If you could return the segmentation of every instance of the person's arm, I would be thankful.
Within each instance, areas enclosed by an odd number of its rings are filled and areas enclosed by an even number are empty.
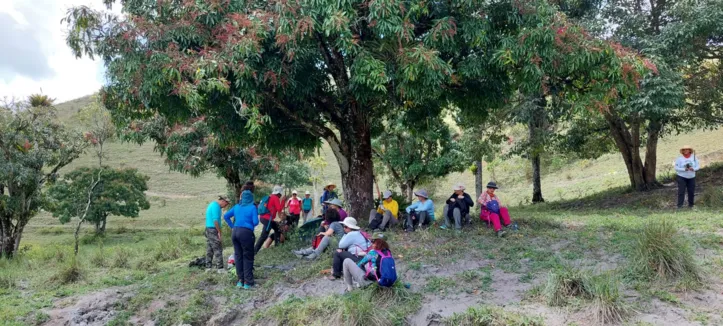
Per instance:
[[[376,255],[376,250],[370,250],[357,264],[358,267],[361,267],[368,262],[371,261],[373,262]]]
[[[223,216],[224,219],[231,229],[232,227],[233,229],[233,222],[231,221],[231,217],[235,217],[234,214],[234,209],[233,207],[227,211]]]
[[[455,196],[456,198],[455,194],[453,194],[447,199],[446,204],[449,205],[453,205],[456,201]]]
[[[407,213],[411,213],[412,210],[416,210],[420,205],[420,202],[418,201],[413,203],[405,209]]]
[[[353,243],[352,241],[352,237],[348,235],[350,234],[345,234],[341,239],[339,242],[338,247],[340,249],[346,249]]]
[[[313,199],[309,199],[311,200],[311,206],[312,216],[316,216],[315,212],[315,208],[314,201]]]
[[[501,207],[503,207],[503,205],[499,196],[500,195],[495,195],[495,200],[499,203],[497,204]]]
[[[388,207],[390,212],[393,217],[398,217],[398,213],[399,209],[398,203],[396,201],[392,201],[389,205],[391,207]]]
[[[214,221],[214,223],[217,233],[219,240],[223,239],[222,238],[221,230],[221,226],[218,220]]]
[[[678,172],[685,172],[686,170],[685,164],[683,164],[683,160],[682,157],[680,157],[676,159],[674,165],[674,169]]]
[[[465,197],[464,200],[469,208],[474,206],[474,202],[469,194],[465,194],[464,197]]]
[[[259,220],[258,211],[257,209],[252,209],[252,221],[254,228],[259,224]]]
[[[695,154],[693,154],[693,158],[694,158],[692,166],[694,171],[698,171],[700,167],[699,162],[695,156]]]

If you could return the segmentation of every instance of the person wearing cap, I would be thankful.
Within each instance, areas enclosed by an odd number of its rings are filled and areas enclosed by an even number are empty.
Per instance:
[[[425,189],[421,189],[413,193],[419,199],[405,209],[408,215],[407,220],[407,227],[406,231],[413,231],[416,229],[415,225],[422,226],[430,224],[435,220],[434,211],[434,204]]]
[[[301,201],[296,190],[292,190],[292,195],[287,201],[285,207],[288,209],[289,215],[287,218],[289,222],[294,228],[298,226],[299,221],[301,212]]]
[[[372,225],[374,220],[381,221],[378,225],[378,229],[382,231],[386,230],[387,224],[396,225],[398,222],[398,213],[399,207],[398,202],[393,199],[391,191],[388,190],[383,193],[383,197],[380,201],[379,205],[377,209],[373,209],[370,213],[369,224]]]
[[[333,280],[341,278],[343,270],[343,261],[346,259],[350,259],[355,262],[359,261],[364,257],[369,246],[369,242],[365,236],[361,233],[356,219],[352,217],[346,217],[341,224],[343,227],[344,235],[339,242],[338,248],[333,254],[333,258],[332,275],[328,278]]]
[[[254,229],[259,223],[258,212],[257,208],[254,204],[254,198],[251,190],[244,190],[238,203],[224,215],[224,219],[228,225],[232,228],[232,241],[234,248],[234,255],[236,270],[236,274],[238,278],[237,287],[246,289],[250,289],[255,284],[254,280],[253,269],[255,253],[254,242],[255,238]],[[232,223],[231,217],[235,218]]]
[[[495,182],[490,181],[486,187],[488,189],[479,196],[478,201],[481,206],[480,220],[492,225],[498,237],[504,236],[505,232],[502,228],[510,225],[511,221],[509,213],[507,208],[503,206],[501,201],[494,191],[499,188],[498,187]],[[496,201],[499,208],[499,212],[494,212],[490,210],[488,204],[492,201]]]
[[[205,224],[205,235],[207,240],[206,263],[207,272],[214,268],[218,269],[219,272],[223,272],[223,250],[221,228],[222,209],[226,209],[230,202],[227,196],[219,196],[217,200],[213,201],[207,206]]]
[[[470,208],[474,206],[474,202],[470,195],[465,192],[465,186],[459,183],[452,188],[454,192],[446,202],[446,204],[443,209],[443,214],[445,218],[444,225],[439,227],[443,229],[451,228],[452,221],[454,221],[455,229],[459,231],[462,227],[462,217],[467,221],[470,210]]]
[[[674,166],[677,175],[676,179],[678,187],[677,207],[682,208],[684,203],[686,191],[688,195],[688,207],[691,208],[694,206],[695,185],[695,174],[700,168],[698,160],[697,160],[692,146],[686,145],[680,149],[681,155],[675,161]]]
[[[282,209],[282,206],[280,200],[283,189],[281,186],[274,186],[272,193],[269,197],[266,206],[269,212],[259,216],[260,221],[263,226],[261,234],[258,239],[255,248],[255,253],[258,253],[264,243],[269,236],[270,230],[274,230],[273,240],[278,245],[281,233],[278,223],[274,220]]]
[[[343,262],[343,273],[346,291],[352,291],[355,287],[362,288],[368,286],[381,277],[379,266],[379,252],[390,255],[390,249],[389,245],[386,241],[383,234],[377,233],[372,238],[372,243],[367,254],[360,261],[355,262],[351,259],[345,259]]]
[[[322,214],[327,210],[329,206],[328,202],[332,200],[337,198],[337,195],[334,190],[335,190],[336,186],[334,183],[328,182],[324,188],[323,191],[320,201],[322,204]]]
[[[327,204],[327,205],[329,209],[334,209],[338,211],[340,216],[342,220],[348,217],[348,213],[342,208],[343,204],[340,199],[336,198],[333,199],[324,203]]]
[[[338,211],[334,209],[328,209],[324,215],[324,222],[320,225],[317,237],[323,237],[315,249],[313,246],[303,249],[298,250],[294,250],[291,252],[299,258],[304,257],[309,260],[314,260],[321,256],[321,255],[331,242],[332,237],[336,237],[338,242],[344,234],[344,231]]]
[[[303,222],[302,224],[306,223],[307,219],[309,219],[313,217],[315,213],[313,198],[311,198],[310,193],[309,191],[305,191],[305,196],[302,200],[302,214]]]

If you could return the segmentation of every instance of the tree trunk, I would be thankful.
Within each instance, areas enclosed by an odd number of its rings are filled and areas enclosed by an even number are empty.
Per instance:
[[[225,171],[224,176],[227,182],[227,186],[230,192],[234,193],[234,198],[231,199],[232,204],[237,202],[240,198],[241,194],[241,191],[243,184],[239,175],[233,167],[226,167]]]
[[[648,128],[648,138],[646,144],[646,159],[644,165],[639,152],[640,142],[639,132],[640,125],[638,121],[632,121],[629,128],[621,118],[617,116],[614,108],[611,108],[603,114],[607,122],[616,145],[624,160],[629,177],[631,188],[636,191],[644,191],[657,188],[659,185],[656,179],[657,151],[657,144],[662,126],[663,125],[657,122],[652,122]]]
[[[541,180],[540,159],[544,146],[541,133],[545,123],[545,109],[547,105],[546,97],[542,96],[535,100],[535,107],[531,113],[529,123],[530,159],[532,167],[532,178],[533,188],[532,203],[539,203],[544,202],[541,187]]]
[[[413,182],[409,181],[409,182],[399,184],[402,191],[402,194],[409,204],[410,203],[414,200],[414,189],[417,183]]]
[[[482,161],[478,159],[475,163],[476,170],[475,173],[475,184],[476,198],[478,198],[481,196],[483,189],[483,182]]]
[[[101,225],[100,229],[101,233],[104,233],[106,230],[107,215],[104,215],[101,222]]]
[[[649,124],[647,129],[646,152],[644,170],[644,179],[647,184],[658,188],[660,185],[657,181],[656,175],[657,163],[657,146],[661,131],[662,131],[662,124],[657,121],[651,121]]]

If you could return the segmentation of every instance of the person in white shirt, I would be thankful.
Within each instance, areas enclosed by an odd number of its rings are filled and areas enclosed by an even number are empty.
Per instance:
[[[682,209],[684,202],[686,191],[687,189],[688,199],[688,207],[692,208],[694,204],[695,182],[695,172],[700,168],[699,163],[691,146],[685,145],[680,150],[681,155],[675,161],[674,165],[677,175],[676,179],[678,187],[678,194],[677,207]]]

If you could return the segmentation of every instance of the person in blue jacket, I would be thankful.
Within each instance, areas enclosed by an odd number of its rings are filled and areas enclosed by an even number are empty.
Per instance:
[[[223,215],[225,221],[232,229],[232,240],[234,248],[235,262],[236,271],[238,279],[237,288],[251,289],[254,285],[253,267],[254,263],[255,250],[254,246],[255,238],[254,229],[259,223],[258,212],[257,208],[254,204],[254,198],[251,190],[243,190],[240,202]],[[232,216],[234,219],[233,223],[231,220]]]

